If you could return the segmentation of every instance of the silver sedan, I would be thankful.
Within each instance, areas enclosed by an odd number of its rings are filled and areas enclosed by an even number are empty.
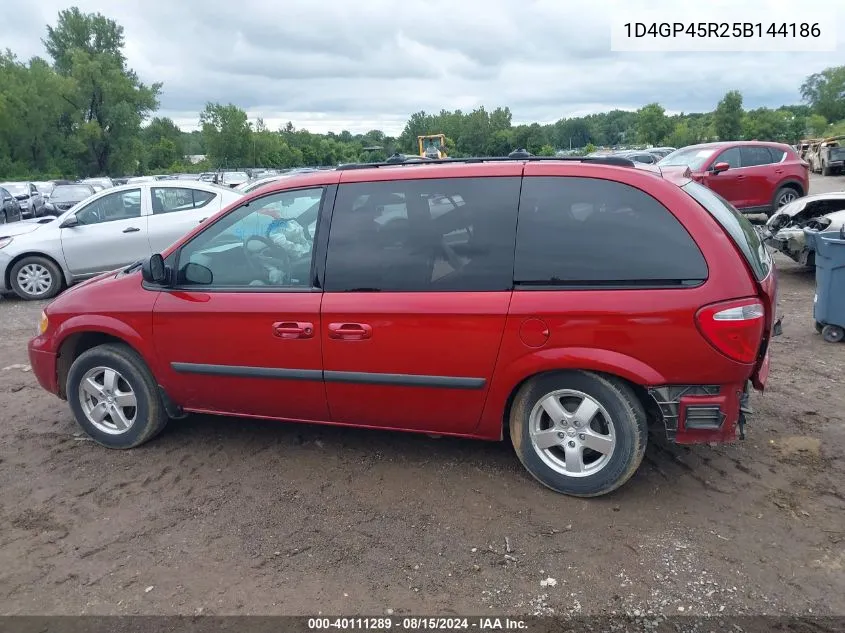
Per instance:
[[[54,296],[67,286],[105,272],[118,269],[162,251],[207,218],[243,197],[242,193],[229,188],[196,181],[156,181],[131,184],[106,189],[84,200],[56,218],[42,218],[24,221],[0,227],[0,292],[12,291],[24,299],[46,299]]]

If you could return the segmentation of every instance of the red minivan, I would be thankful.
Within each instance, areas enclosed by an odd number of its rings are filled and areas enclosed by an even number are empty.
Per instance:
[[[631,478],[644,456],[648,422],[661,425],[670,440],[683,444],[732,441],[743,428],[749,382],[762,391],[768,372],[770,337],[777,332],[775,266],[748,221],[720,196],[693,180],[667,178],[620,158],[530,159],[450,159],[409,164],[353,165],[297,176],[258,190],[212,217],[161,254],[69,289],[47,306],[28,352],[41,386],[68,402],[82,429],[107,448],[132,448],[157,436],[169,419],[199,413],[398,430],[496,440],[509,434],[519,459],[536,479],[558,492],[585,497],[609,493]]]
[[[675,151],[659,161],[658,165],[662,171],[682,173],[689,169],[686,175],[714,190],[743,213],[754,214],[764,213],[768,215],[787,204],[807,194],[809,190],[809,164],[802,160],[794,148],[783,143],[751,141],[707,143],[685,147]]]

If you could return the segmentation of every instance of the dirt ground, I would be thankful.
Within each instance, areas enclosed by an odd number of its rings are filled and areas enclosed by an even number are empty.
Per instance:
[[[41,304],[0,300],[0,614],[515,614],[830,614],[845,615],[845,389],[845,345],[824,343],[812,325],[813,276],[780,258],[780,309],[785,318],[783,333],[773,344],[772,375],[765,395],[755,395],[747,439],[732,446],[680,448],[652,440],[641,468],[629,483],[612,496],[591,500],[569,499],[542,488],[522,469],[508,444],[427,438],[423,436],[196,416],[174,423],[155,441],[131,452],[108,451],[82,437],[66,405],[40,389],[28,368],[24,342],[34,333]],[[844,178],[814,180],[814,188],[843,189]]]

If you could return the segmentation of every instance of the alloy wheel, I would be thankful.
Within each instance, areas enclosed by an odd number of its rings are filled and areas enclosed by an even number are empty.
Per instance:
[[[132,387],[118,371],[108,367],[100,366],[91,369],[85,373],[79,385],[79,401],[83,412],[89,422],[102,432],[113,435],[120,435],[129,430],[135,422],[137,414],[137,397]]]
[[[797,192],[792,189],[787,189],[782,192],[778,199],[777,207],[780,208],[792,202],[798,198]]]
[[[606,409],[596,400],[587,394],[577,390],[563,389],[549,393],[534,406],[529,419],[529,433],[533,449],[548,467],[563,475],[571,477],[583,477],[597,473],[607,465],[616,447],[616,434],[613,422]]]

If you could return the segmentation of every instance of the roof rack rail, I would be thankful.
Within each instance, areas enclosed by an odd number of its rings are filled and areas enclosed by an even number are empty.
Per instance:
[[[636,167],[636,162],[630,159],[618,156],[601,156],[597,157],[581,156],[567,156],[559,157],[535,156],[531,155],[525,156],[520,153],[515,157],[507,156],[452,158],[420,160],[418,156],[412,156],[407,160],[402,160],[393,155],[387,162],[369,163],[351,163],[338,165],[337,170],[350,170],[417,165],[467,164],[476,163],[526,161],[524,162],[578,162],[627,167]]]

